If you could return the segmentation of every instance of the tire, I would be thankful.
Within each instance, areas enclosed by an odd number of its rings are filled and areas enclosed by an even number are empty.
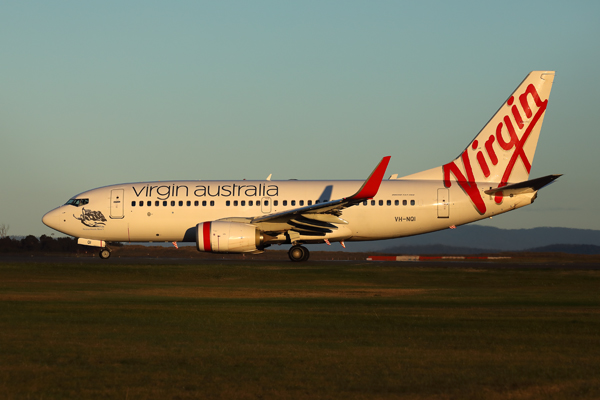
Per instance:
[[[109,249],[107,248],[103,248],[100,250],[99,257],[102,259],[107,259],[110,257],[111,253]]]
[[[309,251],[305,247],[297,245],[294,246],[289,249],[288,254],[288,255],[291,261],[296,262],[302,262],[307,260],[309,256]]]
[[[310,256],[310,252],[309,252],[308,248],[303,247],[305,253],[304,256],[301,261],[304,262],[308,260]]]

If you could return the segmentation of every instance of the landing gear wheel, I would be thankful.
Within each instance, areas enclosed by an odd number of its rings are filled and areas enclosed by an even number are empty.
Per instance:
[[[291,261],[296,262],[300,262],[307,261],[310,255],[308,249],[304,247],[299,245],[294,245],[296,246],[291,247],[289,251],[288,250],[288,255]]]
[[[110,257],[111,253],[109,249],[107,248],[103,248],[100,250],[99,257],[102,259],[107,259]]]
[[[310,253],[308,249],[304,247],[303,248],[305,253],[304,256],[301,261],[303,261],[303,262],[308,260],[310,255]]]

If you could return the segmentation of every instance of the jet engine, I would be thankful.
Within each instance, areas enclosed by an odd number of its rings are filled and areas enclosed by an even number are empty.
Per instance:
[[[259,251],[263,249],[263,237],[257,227],[253,225],[239,222],[215,221],[210,221],[197,224],[197,247],[198,251],[222,253],[238,253]]]

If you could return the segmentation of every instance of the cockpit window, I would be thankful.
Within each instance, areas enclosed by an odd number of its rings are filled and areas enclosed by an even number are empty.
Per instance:
[[[76,199],[72,198],[74,199],[69,199],[66,204],[67,205],[73,205],[77,207],[83,206],[88,204],[89,203],[89,199]]]

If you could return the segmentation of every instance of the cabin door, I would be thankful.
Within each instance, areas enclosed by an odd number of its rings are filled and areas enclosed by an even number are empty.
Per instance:
[[[120,219],[124,218],[124,189],[111,189],[110,217],[113,219]]]
[[[437,206],[438,214],[438,218],[449,218],[449,204],[450,206],[449,197],[449,189],[445,188],[439,188],[438,191],[438,199]]]

